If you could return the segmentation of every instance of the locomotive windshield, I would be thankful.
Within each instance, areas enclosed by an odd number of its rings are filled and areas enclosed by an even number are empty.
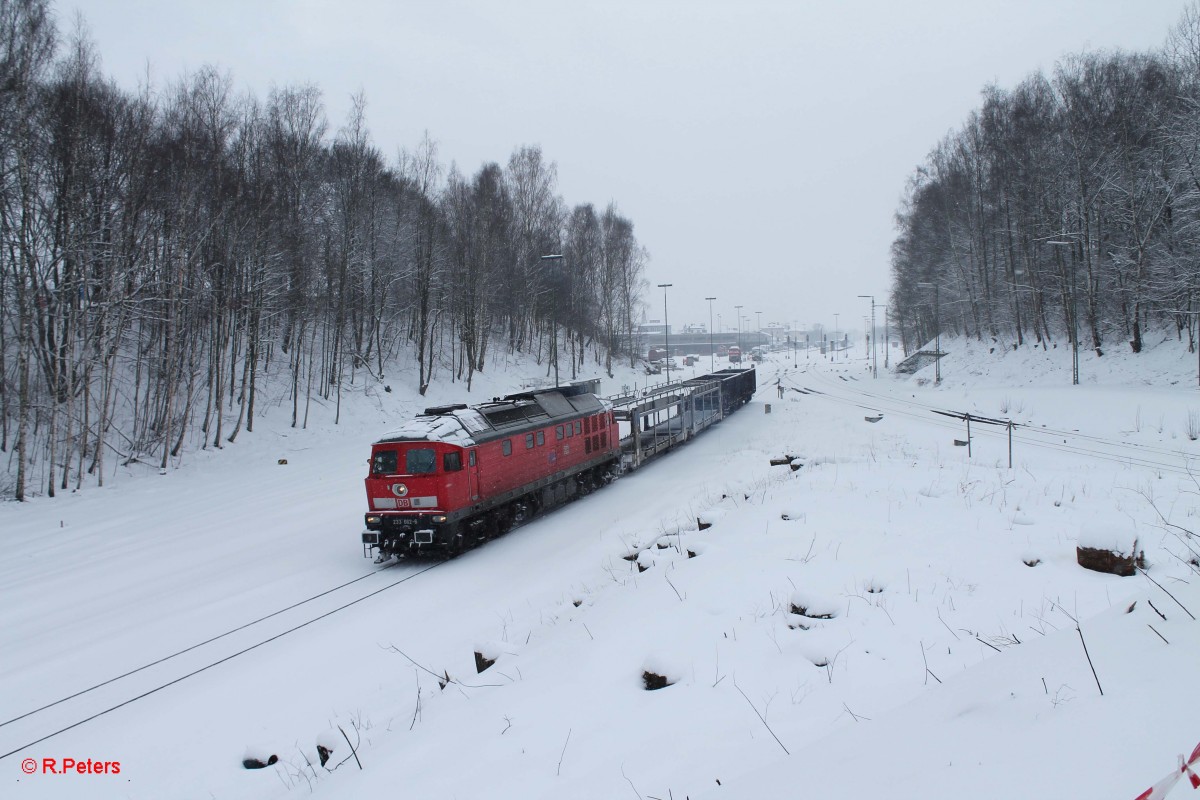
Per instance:
[[[398,460],[397,451],[393,450],[384,450],[375,452],[372,463],[372,472],[375,474],[396,474]]]
[[[405,450],[404,455],[403,470],[400,469],[399,457],[400,452],[396,450],[380,450],[373,455],[372,464],[372,473],[378,475],[386,475],[405,474],[409,475],[434,473],[436,469],[436,455],[433,448],[413,447]]]
[[[430,448],[411,448],[406,451],[406,465],[405,474],[423,474],[436,472],[436,459],[434,450]]]

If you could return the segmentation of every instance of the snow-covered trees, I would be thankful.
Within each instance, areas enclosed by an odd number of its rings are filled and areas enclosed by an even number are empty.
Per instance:
[[[0,5],[0,452],[11,453],[0,475],[0,492],[14,498],[80,485],[88,474],[103,482],[105,462],[139,460],[164,467],[189,444],[218,448],[254,426],[256,399],[264,373],[287,377],[293,426],[303,426],[313,398],[337,403],[345,387],[395,371],[398,360],[414,363],[413,379],[422,393],[439,371],[468,385],[495,346],[541,353],[555,328],[562,331],[574,366],[587,345],[628,346],[644,255],[632,235],[633,225],[610,209],[599,222],[593,211],[569,213],[558,192],[556,166],[535,146],[517,147],[505,167],[487,163],[471,179],[443,166],[430,136],[392,162],[370,141],[367,100],[361,96],[331,136],[319,89],[306,85],[274,88],[263,101],[238,92],[231,77],[209,66],[163,89],[130,96],[100,75],[87,35],[76,31],[61,49],[47,0],[1,0]],[[566,255],[552,272],[540,258],[550,253]]]
[[[1196,168],[1200,144],[1200,23],[1195,8],[1188,10],[1165,51],[1157,54],[1093,53],[1063,59],[1050,77],[1036,72],[1010,91],[991,86],[984,89],[982,107],[933,150],[912,180],[898,218],[899,234],[894,244],[891,311],[910,350],[934,338],[933,290],[920,283],[936,283],[940,291],[941,326],[949,331],[1016,344],[1031,340],[1044,346],[1077,330],[1082,345],[1100,353],[1115,341],[1126,341],[1135,352],[1142,348],[1146,322],[1173,325],[1196,346],[1197,312],[1200,308],[1200,192]]]

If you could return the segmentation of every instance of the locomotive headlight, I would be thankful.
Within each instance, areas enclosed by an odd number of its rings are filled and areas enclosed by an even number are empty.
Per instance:
[[[436,515],[431,518],[433,522],[438,523],[444,523],[447,518],[443,515]]]
[[[377,525],[381,523],[382,517],[379,515],[367,515],[366,518],[366,523],[369,525]]]

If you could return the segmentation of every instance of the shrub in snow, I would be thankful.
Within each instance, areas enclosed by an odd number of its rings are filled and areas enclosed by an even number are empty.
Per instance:
[[[791,613],[814,619],[832,619],[837,615],[838,611],[837,603],[830,599],[820,597],[798,590],[791,595],[790,608]]]
[[[704,512],[697,517],[697,526],[699,530],[704,530],[710,527],[723,517],[726,513],[723,509],[713,508]]]
[[[338,743],[343,740],[338,733],[331,729],[328,729],[320,734],[317,738],[316,745],[319,761],[321,766],[325,766],[336,748]]]
[[[637,567],[639,572],[644,572],[656,563],[651,550],[641,551],[636,560]]]
[[[278,760],[278,756],[273,753],[268,749],[257,745],[248,745],[244,753],[242,764],[245,769],[259,769],[275,764]]]
[[[511,651],[507,645],[503,643],[491,641],[477,642],[474,649],[475,662],[477,673],[481,673],[494,664],[502,655]]]
[[[646,660],[643,666],[642,679],[645,690],[650,691],[661,689],[671,685],[678,681],[680,673],[671,667],[660,657],[652,656]]]
[[[1121,525],[1110,523],[1102,523],[1081,532],[1077,545],[1077,561],[1082,567],[1095,571],[1124,576],[1135,576],[1137,568],[1144,567],[1144,551],[1139,550],[1136,532],[1131,525]]]
[[[648,670],[644,670],[642,676],[645,689],[651,691],[661,689],[673,684],[666,676],[655,673]]]
[[[781,511],[781,519],[785,521],[800,519],[803,513],[793,508],[786,508]]]
[[[809,645],[801,648],[801,651],[805,658],[811,662],[814,666],[822,668],[826,667],[830,664],[832,659],[829,655],[823,648],[819,648]]]

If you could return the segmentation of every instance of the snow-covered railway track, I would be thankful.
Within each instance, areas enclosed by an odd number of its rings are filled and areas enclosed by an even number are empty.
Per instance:
[[[1198,456],[1179,449],[1172,449],[1144,443],[1124,441],[1078,431],[1017,422],[1013,432],[1014,443],[1136,467],[1142,467],[1176,475],[1193,476],[1199,468],[1194,463]],[[914,399],[899,398],[860,387],[849,381],[840,381],[818,370],[807,370],[794,380],[795,387],[843,405],[852,405],[874,413],[883,412],[891,415],[902,416],[959,433],[964,433],[963,425],[944,416],[930,416],[942,413],[961,413],[956,410],[943,409]],[[987,425],[972,426],[972,436],[987,439],[1003,439],[1009,435],[1003,427]]]
[[[396,562],[301,600],[194,644],[0,722],[0,762],[32,747],[207,671],[338,613],[442,565],[440,561],[422,566]],[[403,566],[398,577],[392,569]]]

